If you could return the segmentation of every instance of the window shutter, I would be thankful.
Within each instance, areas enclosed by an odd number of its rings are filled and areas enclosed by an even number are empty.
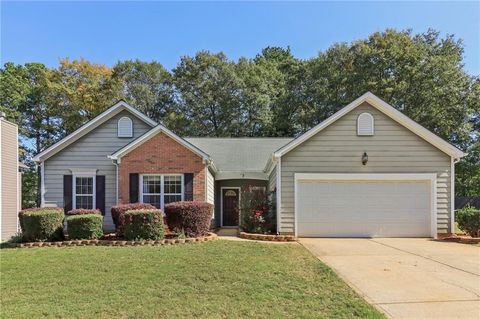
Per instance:
[[[129,178],[129,197],[130,203],[135,203],[139,202],[139,174],[137,173],[130,173]]]
[[[72,175],[64,175],[63,178],[63,192],[64,212],[66,213],[71,210],[72,210]]]
[[[193,178],[194,174],[192,173],[185,173],[184,176],[184,200],[187,201],[193,201]]]
[[[96,208],[100,210],[103,216],[104,214],[105,216],[105,176],[97,175],[96,178]]]

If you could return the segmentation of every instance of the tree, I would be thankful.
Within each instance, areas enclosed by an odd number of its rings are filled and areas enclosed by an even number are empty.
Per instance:
[[[154,120],[161,122],[170,127],[175,124],[169,125],[170,119],[175,117],[175,106],[174,102],[175,94],[173,84],[172,76],[159,62],[145,62],[137,60],[129,60],[117,63],[113,68],[112,79],[116,82],[120,83],[122,97],[129,103],[134,106]]]

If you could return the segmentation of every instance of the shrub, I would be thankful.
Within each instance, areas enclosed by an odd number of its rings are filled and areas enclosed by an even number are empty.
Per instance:
[[[98,209],[72,209],[66,213],[67,216],[82,215],[91,215],[89,214],[101,215],[101,211]]]
[[[111,213],[112,219],[116,229],[116,232],[118,236],[122,236],[123,234],[124,217],[123,216],[125,212],[131,210],[151,209],[155,209],[157,208],[150,204],[138,203],[131,203],[127,204],[122,204],[116,205],[111,207]]]
[[[166,214],[168,227],[172,230],[177,231],[183,231],[189,237],[194,237],[206,235],[210,228],[213,210],[213,205],[205,202],[193,201],[179,201],[181,202],[176,202],[165,205],[165,212]]]
[[[24,232],[23,217],[24,214],[29,212],[33,212],[49,210],[57,210],[63,213],[63,209],[58,207],[49,207],[47,208],[31,208],[25,209],[19,212],[18,215],[19,222],[22,232]]]
[[[124,213],[124,237],[128,240],[136,240],[140,239],[147,240],[153,240],[164,239],[164,234],[163,215],[160,209],[143,209],[141,210],[130,210]]]
[[[274,204],[275,194],[266,194],[263,190],[253,189],[248,186],[242,190],[240,205],[240,212],[241,228],[245,231],[251,233],[272,233],[275,228],[275,202]]]
[[[467,206],[463,208],[456,211],[455,216],[458,223],[459,228],[463,231],[469,235],[473,237],[480,237],[480,210],[470,206]]]
[[[103,236],[103,217],[99,214],[93,213],[95,214],[86,214],[72,215],[67,217],[67,231],[70,239],[97,239]]]
[[[19,214],[20,223],[22,228],[23,236],[25,241],[48,241],[63,240],[63,228],[64,216],[63,209],[57,208],[41,208],[39,209],[30,209],[22,211]]]

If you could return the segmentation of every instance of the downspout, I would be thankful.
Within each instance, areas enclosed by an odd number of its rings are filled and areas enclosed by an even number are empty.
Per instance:
[[[116,197],[115,205],[116,205],[120,204],[118,202],[118,185],[119,187],[118,180],[118,164],[117,160],[112,160],[112,163],[115,165],[116,169],[116,182],[115,180],[116,186],[116,194],[115,199]]]

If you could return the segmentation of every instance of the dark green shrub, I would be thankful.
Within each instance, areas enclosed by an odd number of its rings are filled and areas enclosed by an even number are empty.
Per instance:
[[[275,194],[273,193],[268,194],[261,189],[255,189],[249,186],[243,188],[240,198],[240,225],[243,230],[250,233],[254,233],[269,234],[274,232],[276,228],[275,221],[276,217],[275,200]]]
[[[81,214],[77,215],[67,216],[67,232],[69,236],[69,239],[97,239],[103,236],[103,216],[96,214]]]
[[[58,207],[50,207],[46,208],[31,208],[25,209],[19,212],[18,215],[19,222],[22,232],[24,232],[23,217],[24,214],[28,212],[45,211],[46,209],[49,210],[57,210],[63,213],[63,209]]]
[[[210,229],[213,210],[213,205],[205,202],[195,201],[179,201],[181,202],[176,202],[165,205],[165,210],[167,218],[167,223],[170,230],[175,231],[182,231],[189,237],[205,236]]]
[[[150,204],[146,203],[130,203],[128,204],[121,204],[113,206],[112,206],[111,210],[111,214],[113,222],[115,226],[117,235],[120,236],[124,235],[123,234],[124,218],[124,216],[123,216],[125,212],[131,210],[152,209],[156,209],[156,207]]]
[[[141,210],[129,210],[123,214],[124,222],[124,237],[128,240],[158,240],[164,238],[164,232],[163,215],[160,209],[143,209]]]
[[[457,210],[455,214],[456,220],[460,229],[469,235],[473,237],[480,237],[480,209],[474,208],[476,207],[467,206],[463,208],[458,210]]]
[[[68,216],[81,215],[92,214],[96,214],[101,215],[101,211],[98,209],[72,209],[65,214]]]
[[[22,228],[23,236],[25,241],[50,241],[61,240],[64,238],[63,231],[64,214],[62,209],[56,208],[42,208],[40,209],[33,209],[25,210],[19,213],[20,223]]]

